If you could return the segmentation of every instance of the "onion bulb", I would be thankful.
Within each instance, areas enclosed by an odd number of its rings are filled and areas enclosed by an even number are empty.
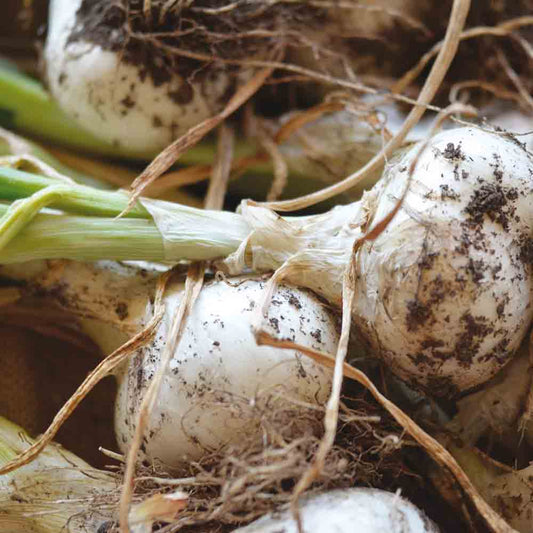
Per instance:
[[[438,533],[437,527],[418,509],[411,503],[397,494],[375,489],[363,488],[336,490],[305,497],[300,500],[300,511],[304,533],[318,532],[325,533]],[[298,526],[290,510],[269,514],[238,530],[233,533],[298,533]]]
[[[533,176],[533,157],[513,138],[472,128],[463,128],[444,132],[434,137],[418,162],[402,207],[384,232],[373,242],[366,243],[360,253],[355,312],[356,323],[366,339],[394,371],[411,382],[424,383],[431,391],[444,393],[467,389],[487,380],[509,361],[527,330],[532,317],[531,300],[533,285],[531,273],[531,187]],[[392,210],[407,185],[408,169],[417,152],[415,147],[389,167],[374,192],[376,196],[373,221],[380,221]]]
[[[181,459],[197,459],[207,451],[217,450],[225,444],[239,442],[258,431],[240,405],[250,406],[262,395],[271,395],[273,409],[276,396],[321,405],[325,403],[330,389],[330,373],[295,351],[257,345],[252,330],[252,321],[260,304],[264,283],[255,279],[238,278],[229,282],[212,281],[203,288],[189,316],[183,336],[166,372],[147,430],[148,438],[142,449],[150,462],[160,462],[173,467]],[[318,349],[335,350],[338,337],[334,315],[309,291],[284,286],[277,292],[267,320],[275,334]],[[119,445],[126,449],[134,432],[139,405],[152,377],[158,369],[171,318],[175,315],[182,296],[181,285],[177,285],[166,299],[166,315],[153,343],[134,357],[126,370],[120,375],[116,409],[115,426]]]
[[[328,398],[331,378],[329,371],[296,351],[257,345],[251,325],[259,315],[265,281],[243,276],[225,281],[216,279],[206,282],[188,318],[183,335],[166,371],[151,416],[142,450],[147,461],[173,466],[185,459],[199,459],[204,453],[247,438],[262,437],[259,428],[244,415],[260,397],[266,398],[273,409],[276,402],[292,400],[322,406]],[[104,262],[93,264],[61,261],[45,265],[35,264],[24,269],[14,268],[11,275],[26,278],[30,290],[42,295],[48,294],[82,318],[83,330],[109,354],[134,334],[143,329],[152,316],[156,274],[136,267]],[[160,363],[170,328],[183,295],[184,282],[177,278],[169,283],[165,295],[165,313],[152,341],[133,355],[127,364],[117,370],[118,387],[115,421],[117,441],[126,452],[135,429],[140,403]],[[282,285],[276,292],[266,320],[275,335],[327,352],[335,352],[338,340],[337,318],[331,308],[310,291]],[[4,275],[11,272],[4,266]]]
[[[207,67],[200,63],[191,68],[191,61],[183,57],[169,56],[155,46],[150,45],[149,35],[142,36],[135,23],[141,24],[142,10],[133,21],[127,18],[133,9],[133,1],[111,3],[97,0],[51,0],[49,10],[49,27],[44,53],[46,71],[45,76],[50,91],[64,111],[95,136],[119,147],[134,152],[158,152],[195,125],[221,111],[239,81],[245,77],[242,69],[232,69],[216,61]],[[170,31],[165,26],[158,31]]]

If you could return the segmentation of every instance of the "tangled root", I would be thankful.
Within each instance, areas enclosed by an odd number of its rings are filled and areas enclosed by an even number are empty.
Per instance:
[[[265,57],[265,51],[286,46],[290,40],[292,46],[302,45],[305,39],[302,32],[305,27],[318,27],[325,22],[325,10],[303,2],[261,2],[246,0],[221,2],[214,0],[198,0],[187,2],[169,2],[165,0],[151,0],[147,2],[140,0],[84,0],[77,15],[80,29],[73,33],[71,40],[84,39],[95,42],[105,49],[121,52],[124,61],[141,66],[157,85],[169,80],[172,74],[178,73],[185,79],[213,76],[213,68],[205,69],[206,63],[218,63],[220,68],[231,71],[233,64],[255,58]]]
[[[271,393],[264,393],[252,403],[233,397],[213,399],[212,409],[235,409],[260,429],[248,437],[244,437],[237,443],[207,454],[200,461],[184,465],[170,474],[157,465],[140,467],[137,474],[134,501],[144,500],[156,494],[181,490],[188,494],[188,504],[163,531],[173,531],[185,526],[213,523],[222,524],[239,524],[248,522],[290,501],[295,484],[308,467],[319,445],[323,430],[323,408],[294,402]],[[400,453],[403,443],[400,429],[382,414],[377,406],[360,399],[351,401],[351,408],[344,406],[340,418],[340,427],[333,450],[329,455],[320,477],[312,486],[311,491],[365,485],[384,488],[401,474],[405,476],[405,465]]]
[[[278,64],[277,82],[285,81],[294,88],[298,81],[313,81],[346,89],[346,81],[355,81],[379,88],[396,88],[397,79],[416,66],[417,60],[439,43],[445,31],[452,1],[414,3],[406,0],[400,9],[395,9],[397,2],[366,2],[359,0],[336,0],[322,1],[304,0],[259,2],[255,0],[193,0],[185,2],[162,0],[83,0],[78,14],[79,28],[73,32],[71,40],[84,39],[94,42],[106,49],[120,52],[123,61],[140,65],[144,76],[151,76],[156,86],[165,82],[176,72],[187,80],[217,76],[217,69],[231,74],[243,65],[257,66],[258,61],[268,62],[267,53],[284,50],[284,60]],[[531,92],[532,67],[530,55],[531,23],[524,20],[518,26],[497,32],[490,29],[533,10],[531,0],[493,2],[487,0],[476,3],[470,14],[466,32],[479,27],[473,38],[465,37],[449,75],[440,90],[440,104],[448,103],[449,90],[468,89],[480,104],[495,94],[508,95],[528,107],[532,104],[523,96]],[[352,27],[358,17],[362,20],[372,19],[370,27]],[[313,91],[306,91],[306,96],[300,95],[300,102],[308,101]]]

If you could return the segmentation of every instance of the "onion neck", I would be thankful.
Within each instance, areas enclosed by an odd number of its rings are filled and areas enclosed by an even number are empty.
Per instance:
[[[46,191],[57,189],[58,180],[41,175],[0,167],[0,198],[8,200],[25,200],[31,213],[23,212],[20,231],[0,249],[0,262],[6,264],[42,259],[70,259],[78,261],[120,260],[137,260],[174,263],[182,261],[219,260],[221,266],[234,275],[248,268],[258,271],[274,271],[282,266],[284,279],[300,286],[307,286],[337,304],[340,300],[343,273],[350,257],[354,240],[362,234],[360,228],[366,224],[373,193],[367,193],[360,202],[337,207],[323,214],[300,217],[282,217],[267,209],[244,202],[240,213],[204,210],[164,201],[143,199],[123,217],[119,218],[128,203],[128,196],[124,191],[112,192],[99,190],[69,182],[61,183],[61,192],[52,194],[46,201]],[[0,223],[14,211],[5,205],[0,205]],[[41,211],[43,205],[63,212]],[[32,199],[38,192],[40,201],[32,206]]]
[[[362,235],[361,228],[367,223],[368,209],[374,194],[366,193],[361,201],[336,207],[326,213],[303,217],[282,217],[268,209],[244,203],[241,208],[242,216],[251,228],[249,235],[236,252],[232,254],[224,261],[224,265],[231,274],[237,274],[247,267],[251,267],[255,271],[274,271],[280,269],[279,276],[289,282],[312,289],[332,303],[341,304],[343,275],[351,257],[353,245],[356,239]]]

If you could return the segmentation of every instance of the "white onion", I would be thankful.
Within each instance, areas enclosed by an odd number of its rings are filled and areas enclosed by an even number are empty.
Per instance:
[[[80,7],[89,5],[88,0],[51,0],[49,15],[49,29],[44,54],[48,87],[62,109],[87,130],[99,138],[132,152],[157,153],[190,128],[221,110],[226,104],[235,80],[222,65],[214,63],[209,66],[210,74],[199,72],[187,79],[172,70],[164,78],[156,80],[150,73],[150,68],[156,69],[161,59],[153,55],[142,63],[135,64],[124,60],[120,49],[109,38],[109,45],[105,48],[82,30],[88,26],[87,20],[78,18]],[[117,6],[110,7],[101,2],[101,8],[122,10]]]
[[[179,346],[170,363],[152,413],[147,433],[149,437],[143,448],[150,462],[158,461],[173,466],[186,457],[196,459],[207,451],[216,450],[227,443],[236,443],[259,431],[240,406],[250,406],[262,395],[274,395],[318,405],[324,404],[330,390],[330,373],[294,351],[256,345],[251,325],[261,301],[264,282],[239,277],[230,283],[243,282],[236,287],[221,281],[212,281],[206,285],[195,303]],[[275,334],[315,348],[331,352],[335,350],[338,337],[334,315],[309,291],[288,287],[281,287],[274,298],[267,321]],[[166,300],[166,315],[153,343],[132,360],[127,371],[121,376],[116,409],[116,430],[119,443],[126,450],[132,436],[141,399],[159,365],[170,321],[175,314],[182,295],[179,285]]]
[[[336,490],[302,498],[299,503],[304,533],[437,533],[438,529],[424,514],[411,503],[397,494],[375,489],[363,488]],[[267,515],[245,527],[237,529],[234,533],[298,533],[298,527],[290,509]]]

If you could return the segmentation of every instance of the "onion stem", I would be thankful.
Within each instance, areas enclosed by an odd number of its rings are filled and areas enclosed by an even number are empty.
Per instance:
[[[7,230],[0,243],[0,263],[10,263],[41,259],[69,259],[83,261],[104,260],[139,260],[176,263],[182,261],[192,261],[224,259],[225,267],[230,273],[239,273],[249,266],[258,271],[276,270],[284,263],[288,281],[293,273],[304,284],[334,303],[339,299],[341,274],[349,257],[353,239],[359,234],[357,229],[361,215],[359,202],[337,207],[326,213],[309,216],[281,218],[268,210],[247,204],[242,206],[242,214],[201,209],[170,202],[142,198],[126,216],[117,219],[129,201],[125,191],[103,191],[52,177],[0,167],[0,200],[16,202],[0,209],[0,232]],[[54,208],[63,212],[40,212],[44,208]],[[309,273],[301,280],[302,269]],[[325,274],[329,282],[323,283]]]
[[[28,139],[12,133],[0,127],[0,156],[19,155],[30,155],[50,166],[60,173],[71,178],[75,181],[82,184],[91,186],[96,188],[109,190],[116,188],[111,184],[101,180],[84,172],[82,172],[64,164],[51,153],[40,145]],[[23,146],[23,150],[14,150],[10,144],[10,140]],[[0,105],[0,118],[1,116],[1,103]]]
[[[0,263],[5,264],[44,259],[69,259],[82,261],[113,260],[140,260],[160,262],[171,259],[166,252],[162,236],[153,221],[138,219],[120,219],[59,215],[43,213],[38,215],[10,241],[4,248],[0,249]],[[220,234],[211,239],[209,228],[221,224],[220,220],[205,219],[203,226],[191,227],[189,234],[184,235],[180,248],[176,249],[174,261],[185,260],[194,261],[212,259],[228,255],[238,249],[241,240],[229,238],[225,242],[220,240]],[[9,207],[5,205],[0,205],[0,214],[4,215]]]
[[[49,214],[39,214],[4,247],[0,251],[0,263],[7,264],[42,259],[57,259],[61,258],[85,261],[95,261],[101,259],[128,260],[139,260],[149,258],[154,261],[164,261],[163,240],[154,223],[147,220],[133,219],[102,219],[93,217],[60,216]],[[3,216],[7,211],[9,206],[1,205],[0,212]]]
[[[17,227],[15,231],[0,250],[0,262],[9,263],[40,259],[61,258],[79,260],[97,260],[101,259],[128,260],[172,261],[214,259],[234,252],[251,231],[240,215],[229,212],[205,210],[168,202],[159,202],[158,206],[179,225],[179,242],[173,242],[172,255],[165,248],[163,238],[150,213],[139,203],[123,218],[115,219],[127,205],[128,197],[124,191],[104,191],[81,185],[66,183],[53,178],[0,166],[0,199],[20,201],[11,205],[0,205],[0,228]],[[87,216],[72,216],[48,212],[36,214],[44,206],[60,209],[69,214]]]
[[[73,183],[68,186],[63,195],[47,205],[77,214],[84,214],[96,216],[117,216],[127,203],[128,197],[124,191],[105,191]],[[66,183],[53,178],[6,167],[0,167],[0,198],[7,200],[15,200],[27,197],[48,187]],[[136,205],[127,216],[135,218],[149,218],[148,212],[140,205]]]

